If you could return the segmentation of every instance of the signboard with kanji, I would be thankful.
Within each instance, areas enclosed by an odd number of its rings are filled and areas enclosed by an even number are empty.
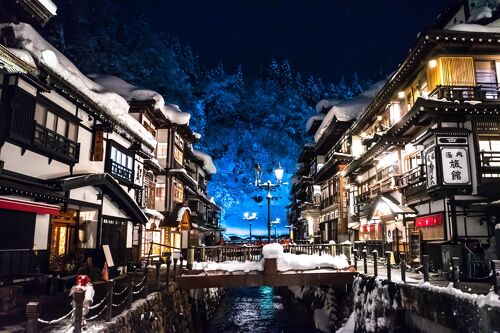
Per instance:
[[[438,225],[442,225],[443,219],[443,218],[442,214],[435,214],[433,215],[423,216],[415,218],[415,226],[418,227],[428,227]]]
[[[426,167],[427,173],[426,171],[427,181],[427,188],[433,187],[433,186],[437,185],[437,180],[436,161],[435,150],[430,150],[426,155],[425,159],[426,161]]]
[[[468,159],[468,147],[441,147],[442,174],[443,176],[443,185],[451,185],[470,184],[471,180]]]

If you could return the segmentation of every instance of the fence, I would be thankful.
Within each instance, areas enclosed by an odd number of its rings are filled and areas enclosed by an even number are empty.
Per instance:
[[[262,245],[227,245],[225,246],[199,246],[194,249],[194,257],[197,261],[204,262],[213,262],[236,261],[242,262],[247,261],[260,261],[262,258]],[[320,255],[337,255],[344,254],[350,261],[351,255],[351,251],[352,245],[348,244],[291,244],[283,246],[285,253],[300,254],[306,254],[311,255],[315,254]]]
[[[500,260],[492,260],[490,263],[490,268],[491,274],[483,280],[491,280],[494,292],[500,295]],[[451,260],[451,270],[445,273],[451,274],[451,278],[454,288],[459,288],[461,276],[465,276],[460,270],[460,258],[454,256]],[[358,270],[358,264],[361,259],[363,267],[363,272],[366,276],[368,273],[368,252],[366,248],[359,252],[356,248],[353,252],[354,269]],[[422,255],[422,265],[418,268],[422,273],[425,282],[429,282],[429,255]],[[386,279],[390,281],[392,280],[392,273],[391,256],[393,255],[392,251],[385,251],[384,255],[385,259]],[[402,281],[406,283],[406,256],[404,253],[400,255],[400,272]],[[378,265],[379,259],[377,250],[373,250],[371,254],[373,261],[373,276],[378,276]]]
[[[96,295],[105,294],[97,300],[94,300],[92,305],[84,300],[85,290],[77,288],[73,294],[73,309],[59,318],[48,320],[40,318],[41,306],[40,302],[29,302],[26,306],[27,325],[26,332],[33,333],[39,332],[39,327],[49,326],[57,324],[68,319],[73,328],[73,333],[81,333],[83,323],[95,321],[104,319],[105,322],[109,322],[113,317],[118,315],[127,309],[131,308],[133,302],[142,299],[146,298],[150,291],[156,291],[161,289],[160,272],[161,264],[157,263],[155,267],[151,273],[148,268],[142,272],[131,272],[119,278],[101,283],[95,283]],[[175,281],[178,274],[182,269],[182,260],[178,269],[177,265],[178,259],[174,258],[173,263],[174,263],[172,280]],[[170,267],[173,261],[168,258],[165,278],[167,288],[171,280]],[[152,272],[155,277],[155,281],[151,281],[150,276]]]

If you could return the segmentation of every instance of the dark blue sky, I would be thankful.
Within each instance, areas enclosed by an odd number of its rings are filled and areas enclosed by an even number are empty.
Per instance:
[[[371,0],[223,0],[129,0],[121,2],[122,13],[129,19],[144,14],[158,30],[178,35],[182,42],[189,42],[203,64],[214,65],[221,61],[231,70],[241,63],[247,76],[255,76],[261,68],[266,67],[272,58],[282,59],[288,58],[295,70],[299,70],[305,76],[312,74],[327,81],[337,80],[344,73],[348,79],[356,70],[360,77],[378,78],[395,69],[414,42],[419,32],[428,27],[447,4],[449,0]]]

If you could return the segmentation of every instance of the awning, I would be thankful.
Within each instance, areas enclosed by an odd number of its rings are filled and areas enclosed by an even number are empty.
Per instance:
[[[350,222],[352,223],[348,223],[348,229],[352,229],[356,230],[359,229],[360,225],[360,223],[358,222]]]
[[[0,208],[9,210],[29,212],[39,214],[48,214],[55,215],[59,214],[61,208],[56,205],[47,204],[24,200],[10,198],[1,196],[0,199]]]
[[[376,216],[380,217],[381,216],[394,215],[401,214],[405,215],[406,214],[416,214],[416,211],[410,208],[411,207],[404,206],[400,204],[393,199],[386,195],[380,195],[373,203],[373,208],[370,215],[370,219]]]
[[[120,185],[112,176],[106,173],[95,173],[97,174],[92,174],[80,176],[73,176],[69,178],[56,180],[61,183],[62,189],[66,191],[87,186],[93,186],[101,188],[104,194],[109,195],[119,206],[122,209],[128,214],[132,221],[137,223],[146,224],[149,220],[142,210],[135,201]]]

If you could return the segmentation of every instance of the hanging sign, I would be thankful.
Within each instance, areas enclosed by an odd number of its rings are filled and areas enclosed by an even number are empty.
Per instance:
[[[471,182],[470,172],[468,162],[468,147],[441,147],[441,154],[443,177],[443,185],[451,185],[470,184]]]
[[[442,214],[436,214],[434,215],[430,215],[426,216],[418,217],[415,219],[415,223],[416,227],[428,227],[438,225],[442,225],[442,218],[443,220]]]
[[[427,183],[427,188],[433,187],[433,186],[437,185],[436,161],[435,150],[432,150],[427,153],[426,157]]]

